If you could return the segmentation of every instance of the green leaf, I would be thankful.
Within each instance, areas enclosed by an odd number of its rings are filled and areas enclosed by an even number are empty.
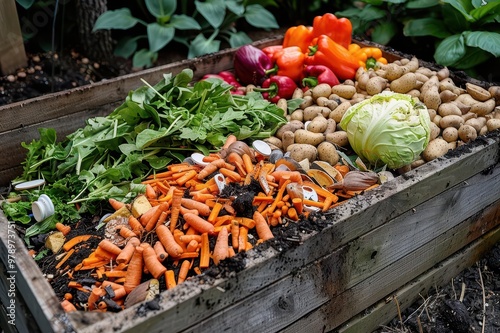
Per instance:
[[[147,29],[148,38],[150,51],[152,52],[156,52],[160,50],[168,44],[172,39],[175,33],[175,29],[170,26],[163,26],[155,22],[148,24]]]
[[[427,8],[435,6],[439,4],[439,0],[411,0],[406,4],[406,8],[412,9],[416,9]]]
[[[465,46],[464,38],[462,34],[457,34],[446,38],[439,44],[435,51],[434,56],[435,62],[443,66],[453,66],[464,56],[466,51]]]
[[[233,0],[226,0],[225,2],[227,9],[233,13],[238,16],[242,16],[243,15],[245,11],[245,7],[241,1]]]
[[[470,23],[464,19],[461,13],[455,8],[448,4],[444,4],[441,9],[441,13],[444,22],[450,32],[455,33],[460,33],[463,31],[468,30]]]
[[[350,18],[353,17],[357,17],[359,16],[361,12],[359,8],[348,8],[348,9],[341,11],[334,12],[337,17],[346,17]]]
[[[474,48],[466,47],[466,53],[460,60],[460,61],[455,64],[454,67],[461,70],[465,70],[473,68],[478,65],[492,58],[491,54],[479,48]]]
[[[442,20],[431,18],[424,18],[420,19],[416,19],[407,21],[404,27],[403,32],[405,36],[431,36],[443,39],[450,36],[446,26]]]
[[[276,20],[271,12],[270,12],[260,5],[255,4],[247,6],[245,12],[244,16],[246,21],[251,25],[258,28],[271,29],[278,29],[279,27]]]
[[[101,30],[106,29],[120,29],[125,30],[134,27],[140,20],[132,16],[131,11],[127,8],[123,8],[115,10],[108,10],[98,17],[94,24],[93,31]]]
[[[200,13],[208,22],[213,28],[219,28],[221,25],[223,23],[226,11],[226,6],[223,0],[208,0],[203,2],[195,0],[195,4],[196,8]]]
[[[408,0],[385,0],[386,2],[394,4],[400,4],[405,2]]]
[[[470,47],[476,47],[488,52],[492,54],[496,57],[500,57],[500,35],[499,33],[484,31],[466,31],[463,33],[465,40],[465,44]]]
[[[176,11],[177,5],[177,0],[146,0],[146,6],[148,10],[154,17],[165,20],[165,21],[169,21],[172,14]]]
[[[130,58],[137,49],[138,45],[137,41],[141,38],[145,38],[148,36],[142,35],[141,36],[131,37],[126,36],[126,37],[121,38],[118,42],[115,48],[114,53],[115,56],[122,57],[126,59]]]
[[[220,41],[216,40],[211,41],[206,39],[203,34],[198,34],[191,42],[189,48],[188,54],[188,58],[192,58],[206,54],[211,53],[218,52],[220,48]]]
[[[150,50],[146,49],[141,49],[134,54],[133,61],[133,66],[137,68],[147,67],[151,67],[156,60],[158,55],[156,52],[151,52]]]
[[[15,1],[25,9],[29,9],[33,4],[36,1],[34,0],[17,0]]]
[[[365,21],[371,21],[379,19],[386,17],[387,13],[383,10],[379,8],[369,5],[365,6],[361,11],[360,10],[357,16],[361,19]]]
[[[396,34],[398,28],[394,22],[384,22],[378,25],[373,29],[371,37],[372,41],[382,45],[387,45],[390,41]]]
[[[193,18],[189,16],[182,14],[180,15],[173,15],[170,21],[170,24],[175,28],[181,30],[199,30],[202,28],[201,27],[197,21]]]
[[[239,47],[253,42],[252,40],[245,32],[239,31],[240,32],[233,33],[229,33],[230,37],[229,38],[229,43],[232,48]]]
[[[499,14],[500,10],[500,1],[493,1],[474,9],[470,12],[471,16],[477,21],[484,19],[488,17],[493,17]]]
[[[470,14],[470,13],[473,9],[473,7],[469,0],[443,0],[444,3],[448,3],[449,4],[461,13],[464,18],[469,22],[474,21],[474,19]]]

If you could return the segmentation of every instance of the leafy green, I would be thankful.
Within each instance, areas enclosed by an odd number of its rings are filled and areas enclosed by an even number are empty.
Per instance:
[[[144,86],[130,92],[123,103],[107,116],[88,119],[85,127],[78,129],[61,142],[57,142],[56,132],[52,129],[40,129],[40,139],[21,144],[28,150],[23,166],[23,175],[15,183],[43,177],[49,183],[45,190],[54,190],[54,186],[65,179],[68,184],[57,187],[58,191],[65,189],[62,203],[82,203],[81,211],[95,211],[95,204],[110,197],[126,200],[145,190],[140,182],[145,176],[163,168],[172,161],[181,161],[196,150],[206,154],[221,147],[229,134],[235,134],[241,141],[248,138],[259,139],[271,136],[286,120],[281,109],[274,104],[263,99],[260,93],[253,93],[243,96],[230,94],[231,86],[221,80],[199,81],[191,85],[193,74],[192,69],[185,69],[176,75],[165,74],[162,80],[153,86],[146,82]]]

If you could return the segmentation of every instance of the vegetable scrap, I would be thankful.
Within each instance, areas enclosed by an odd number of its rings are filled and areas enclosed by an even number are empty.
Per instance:
[[[272,161],[234,136],[229,136],[219,153],[210,153],[197,163],[190,160],[180,163],[168,165],[164,171],[153,173],[143,180],[146,190],[129,204],[110,197],[109,204],[116,212],[102,221],[109,231],[103,235],[84,234],[66,240],[62,247],[63,251],[56,268],[59,274],[65,274],[71,277],[67,285],[72,296],[64,299],[61,304],[66,311],[82,310],[91,311],[117,311],[146,299],[153,299],[160,291],[174,288],[192,277],[220,264],[225,260],[274,238],[273,228],[299,222],[313,212],[324,212],[340,204],[346,199],[378,186],[378,177],[365,176],[361,171],[354,172],[341,163],[324,171],[321,176],[305,170],[295,161],[285,156]],[[68,264],[70,257],[82,248],[88,248],[88,256],[73,265]],[[313,164],[311,170],[320,171],[321,164]],[[86,277],[86,284],[82,282],[82,276]],[[334,173],[335,180],[327,173]],[[93,238],[93,243],[85,242]]]

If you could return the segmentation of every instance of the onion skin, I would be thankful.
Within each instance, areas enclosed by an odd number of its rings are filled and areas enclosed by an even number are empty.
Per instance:
[[[249,155],[252,160],[252,162],[255,162],[255,154],[253,150],[244,142],[242,141],[236,141],[229,145],[227,149],[222,149],[220,152],[221,157],[225,159],[228,156],[233,152],[241,156],[245,154]]]

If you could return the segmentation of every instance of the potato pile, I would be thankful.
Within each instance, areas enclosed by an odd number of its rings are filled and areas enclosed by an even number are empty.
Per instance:
[[[289,122],[281,127],[274,136],[265,140],[270,146],[289,152],[292,158],[298,161],[308,159],[310,163],[315,160],[322,160],[334,165],[340,160],[336,148],[349,145],[347,134],[338,125],[346,111],[350,106],[385,90],[407,94],[417,98],[427,106],[431,122],[431,140],[419,159],[410,165],[404,167],[399,171],[404,172],[446,154],[449,150],[475,139],[479,136],[500,128],[500,86],[492,86],[487,89],[468,82],[465,87],[457,86],[450,76],[449,70],[445,68],[435,71],[421,65],[417,57],[410,59],[402,59],[386,65],[380,64],[376,70],[359,68],[356,74],[355,80],[347,80],[341,84],[332,87],[327,84],[321,84],[304,92],[297,87],[293,98],[303,98],[301,105],[288,116]],[[286,100],[277,103],[286,112]]]

